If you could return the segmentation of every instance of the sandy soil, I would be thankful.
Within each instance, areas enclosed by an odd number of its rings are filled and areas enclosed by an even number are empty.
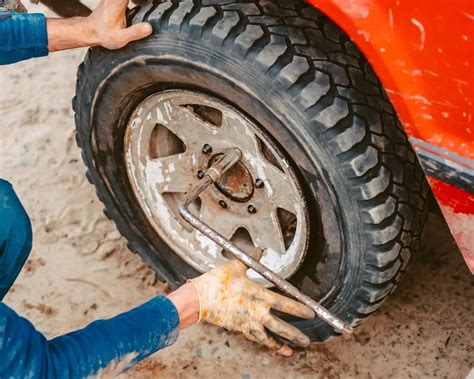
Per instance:
[[[75,73],[85,51],[74,51],[0,68],[0,176],[11,181],[29,213],[34,227],[34,247],[30,258],[16,283],[5,301],[22,315],[30,319],[46,336],[51,337],[82,327],[94,320],[115,315],[145,301],[158,293],[166,292],[166,285],[155,281],[153,273],[141,263],[139,257],[128,252],[122,239],[111,222],[105,218],[93,187],[86,181],[79,151],[74,142],[74,124],[70,101],[74,93]],[[474,363],[473,337],[474,283],[440,215],[430,214],[422,248],[417,260],[395,295],[348,340],[338,339],[322,344],[315,344],[287,359],[271,354],[243,338],[207,325],[200,325],[183,332],[176,345],[158,353],[146,362],[123,376],[129,378],[183,378],[192,377],[271,378],[360,377],[364,378],[411,377],[464,378]]]

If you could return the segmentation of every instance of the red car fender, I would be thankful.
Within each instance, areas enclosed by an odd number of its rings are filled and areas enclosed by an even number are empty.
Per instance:
[[[470,269],[474,274],[474,125],[473,120],[474,82],[474,0],[455,0],[447,2],[443,0],[307,0],[315,7],[324,13],[342,28],[351,37],[368,59],[385,88],[398,114],[408,136],[428,177],[430,185],[461,251]]]

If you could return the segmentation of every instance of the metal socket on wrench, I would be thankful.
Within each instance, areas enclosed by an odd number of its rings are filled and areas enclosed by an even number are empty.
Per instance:
[[[186,195],[183,203],[178,210],[184,220],[218,245],[235,256],[241,262],[261,275],[280,289],[297,300],[314,310],[317,316],[332,326],[338,333],[352,333],[352,327],[329,311],[311,298],[303,294],[293,285],[266,267],[219,233],[190,212],[188,208],[191,203],[209,186],[221,178],[223,174],[240,160],[242,154],[238,148],[232,148],[225,151],[213,164],[205,173],[202,179],[194,186],[189,191]]]

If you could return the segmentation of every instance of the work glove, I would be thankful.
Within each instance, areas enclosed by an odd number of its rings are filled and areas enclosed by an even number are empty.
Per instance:
[[[200,307],[199,318],[232,331],[241,332],[248,339],[264,345],[273,350],[278,350],[283,347],[268,333],[266,329],[284,338],[294,344],[305,347],[310,344],[309,338],[296,328],[272,314],[269,309],[277,310],[288,314],[307,319],[311,319],[315,317],[313,310],[302,304],[264,288],[249,279],[246,275],[247,267],[239,261],[233,260],[226,264],[216,268],[197,278],[190,280],[198,294]]]

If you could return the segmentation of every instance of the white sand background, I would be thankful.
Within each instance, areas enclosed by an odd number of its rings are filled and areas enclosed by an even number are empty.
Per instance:
[[[139,257],[128,252],[113,223],[105,218],[93,187],[85,180],[84,169],[74,138],[74,124],[71,100],[74,94],[76,69],[86,51],[61,52],[47,57],[0,68],[0,176],[12,182],[31,217],[34,231],[34,246],[30,258],[5,302],[31,321],[49,338],[83,327],[94,320],[113,316],[129,309],[166,290],[166,284],[155,282],[153,272],[143,265]],[[441,217],[431,213],[420,253],[417,260],[400,287],[388,302],[347,340],[337,339],[321,344],[314,344],[305,351],[298,351],[289,359],[277,356],[237,335],[229,334],[211,326],[199,325],[182,332],[176,345],[158,353],[136,368],[122,376],[126,378],[288,378],[400,378],[413,377],[464,378],[474,362],[473,336],[474,282]],[[45,11],[41,6],[29,6],[30,11]]]

